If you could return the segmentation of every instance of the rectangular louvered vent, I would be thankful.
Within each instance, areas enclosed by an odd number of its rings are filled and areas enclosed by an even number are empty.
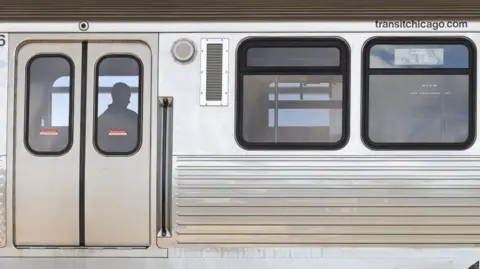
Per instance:
[[[206,101],[221,101],[222,99],[222,44],[207,44],[207,50],[206,73]]]
[[[201,39],[201,106],[226,106],[228,103],[228,59],[228,39]]]

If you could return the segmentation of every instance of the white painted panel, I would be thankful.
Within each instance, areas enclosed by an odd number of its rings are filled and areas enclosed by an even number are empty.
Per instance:
[[[2,248],[6,246],[6,212],[6,159],[3,155],[0,158],[0,248]]]
[[[133,258],[129,259],[121,258],[98,259],[94,258],[89,259],[77,258],[8,258],[0,259],[0,268],[25,268],[48,269],[68,269],[72,268],[99,269],[107,268],[126,269],[134,268],[139,269],[183,269],[187,268],[200,269],[243,269],[247,268],[256,269],[308,269],[313,268],[360,269],[466,269],[478,260],[478,256],[473,249],[446,249],[446,255],[444,249],[433,250],[439,256],[423,255],[424,249],[408,249],[404,251],[400,249],[370,249],[374,253],[388,253],[385,255],[353,258],[348,256],[330,258],[321,254],[330,249],[308,248],[255,248],[243,249],[239,248],[219,249],[205,248],[207,249],[170,249],[168,259],[144,258]],[[397,256],[396,253],[413,253],[415,256]],[[343,249],[334,248],[334,250],[342,251]]]
[[[8,69],[8,34],[0,32],[0,155],[6,155],[6,148],[7,138],[6,134],[7,130],[7,91]]]

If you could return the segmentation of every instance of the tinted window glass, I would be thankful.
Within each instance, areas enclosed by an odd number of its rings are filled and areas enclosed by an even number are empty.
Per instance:
[[[464,149],[473,143],[475,131],[474,73],[475,48],[464,41],[449,40],[452,44],[434,44],[427,39],[424,45],[417,41],[412,45],[407,45],[403,39],[402,45],[388,44],[375,44],[367,47],[365,54],[369,61],[367,65],[375,69],[367,69],[365,75],[364,100],[364,139],[371,148],[449,149]],[[439,40],[443,43],[449,42],[448,40]]]
[[[62,77],[57,79],[53,86],[55,91],[52,94],[51,111],[52,109],[52,125],[57,126],[68,126],[68,119],[69,121],[68,113],[65,109],[69,108],[63,104],[67,104],[71,94],[62,92],[62,88],[68,88],[70,77]],[[120,82],[125,83],[128,85],[136,85],[139,76],[99,76],[99,82],[100,88],[111,88],[115,84]],[[98,113],[101,114],[107,109],[108,105],[112,103],[111,94],[103,92],[98,95]],[[131,101],[128,108],[138,113],[138,93],[133,92],[131,96]]]
[[[31,59],[27,67],[27,105],[26,146],[33,154],[62,154],[68,151],[72,143],[72,90],[73,88],[71,80],[61,87],[56,87],[54,84],[57,79],[64,76],[71,76],[73,73],[73,63],[67,58],[63,56],[38,56]]]
[[[373,142],[386,143],[462,143],[467,140],[469,132],[469,75],[371,75],[369,79],[369,130],[370,138]]]
[[[370,67],[373,68],[435,68],[468,68],[469,58],[469,53],[468,48],[464,45],[430,45],[420,44],[418,45],[376,45],[371,48],[370,53]]]
[[[100,115],[104,113],[112,102],[112,97],[111,93],[102,93],[98,94],[98,112]],[[134,92],[133,91],[130,98],[130,102],[127,107],[128,109],[133,111],[138,114],[138,104],[139,102],[138,97],[138,93]],[[126,83],[121,80],[120,79],[119,83]]]
[[[275,47],[264,47],[260,48],[250,48],[247,53],[247,64],[250,66],[263,66],[278,67],[293,66],[297,67],[320,66],[339,66],[340,62],[340,51],[338,48],[328,47],[324,48],[306,47],[299,48],[293,47],[285,47],[281,48]]]
[[[51,98],[52,123],[52,126],[64,127],[68,127],[70,118],[68,111],[69,110],[69,106],[70,94],[68,93],[63,93],[53,92]]]
[[[245,140],[252,142],[270,143],[289,142],[312,142],[317,143],[321,142],[334,143],[339,141],[342,136],[342,115],[343,85],[341,76],[316,76],[272,75],[253,75],[244,77],[244,84],[243,99],[245,103],[243,111],[243,136]],[[309,81],[309,83],[297,82],[302,80]]]
[[[98,150],[104,154],[108,155],[115,154],[130,154],[136,151],[140,145],[141,133],[140,115],[142,86],[141,88],[141,65],[139,60],[130,56],[108,56],[99,61],[97,65],[97,99],[96,115],[98,116],[96,134],[96,145]]]
[[[347,135],[347,110],[348,79],[347,75],[348,63],[341,60],[348,58],[348,51],[346,45],[337,40],[257,40],[253,39],[242,44],[239,48],[239,74],[237,93],[238,102],[236,139],[243,148],[254,149],[336,149],[342,147],[345,143]],[[307,42],[308,47],[302,42]]]

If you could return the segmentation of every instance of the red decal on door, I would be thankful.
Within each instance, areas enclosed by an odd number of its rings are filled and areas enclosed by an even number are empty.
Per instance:
[[[123,136],[127,135],[127,134],[126,130],[110,130],[109,133],[109,135],[114,136]]]
[[[41,129],[40,131],[40,135],[58,135],[58,130],[54,129]]]

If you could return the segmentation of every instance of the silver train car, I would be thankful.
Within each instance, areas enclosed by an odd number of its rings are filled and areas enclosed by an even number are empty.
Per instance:
[[[478,268],[480,235],[480,146],[477,119],[478,54],[480,23],[466,19],[338,21],[222,21],[75,21],[27,22],[11,16],[0,22],[0,268],[53,268],[118,269],[185,268],[258,268],[457,269]]]

